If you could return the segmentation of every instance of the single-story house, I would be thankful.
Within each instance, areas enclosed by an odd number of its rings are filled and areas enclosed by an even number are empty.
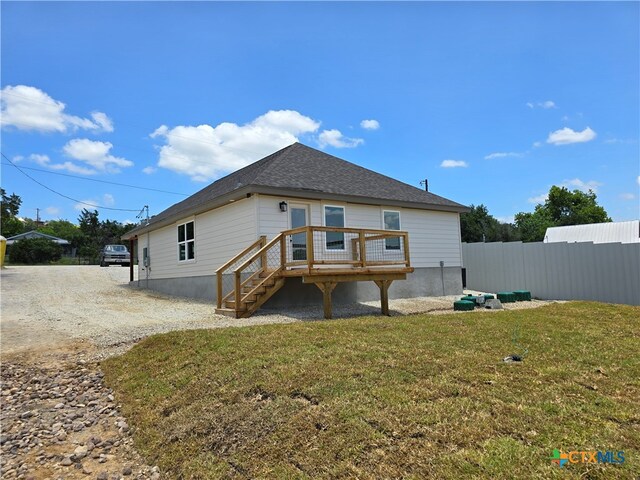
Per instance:
[[[251,278],[268,277],[279,287],[266,306],[317,304],[322,301],[322,293],[308,282],[315,283],[327,295],[340,303],[376,300],[383,291],[390,299],[462,293],[460,215],[468,207],[301,144],[295,143],[218,180],[186,199],[172,206],[124,235],[137,249],[138,286],[176,295],[222,301],[221,295],[233,305],[233,294],[221,284],[230,279],[232,291],[235,273],[238,287],[256,296],[264,285],[249,282]],[[311,272],[343,275],[338,277],[325,275],[318,281],[306,279]],[[264,271],[259,272],[249,266],[260,261]],[[265,273],[280,269],[275,278]]]
[[[544,243],[549,243],[566,242],[570,243],[583,242],[593,242],[594,244],[605,243],[640,243],[640,220],[631,220],[633,221],[599,223],[553,227],[547,228],[544,239]]]
[[[8,247],[12,245],[17,241],[24,239],[43,238],[52,241],[57,244],[63,246],[63,256],[75,256],[75,250],[67,240],[50,235],[34,230],[28,232],[22,233],[8,238],[6,243]]]

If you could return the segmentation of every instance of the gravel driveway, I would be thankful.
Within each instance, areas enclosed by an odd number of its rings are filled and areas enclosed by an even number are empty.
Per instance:
[[[128,283],[129,269],[121,267],[101,268],[97,266],[21,266],[5,268],[1,273],[2,313],[0,324],[1,337],[0,344],[3,355],[29,350],[47,349],[85,340],[99,347],[108,347],[130,343],[151,334],[183,329],[213,328],[293,321],[296,319],[279,316],[257,316],[247,319],[234,319],[213,313],[216,304],[166,296],[131,287]]]
[[[124,350],[133,342],[152,334],[184,329],[215,328],[291,322],[307,320],[319,320],[323,318],[322,305],[305,308],[278,310],[263,310],[248,319],[236,319],[214,314],[215,303],[172,297],[128,286],[129,269],[121,267],[101,268],[97,266],[22,266],[3,269],[1,273],[2,313],[0,323],[1,338],[0,345],[3,355],[15,353],[45,351],[84,341],[98,348],[102,356]],[[392,314],[402,314],[423,312],[442,313],[452,312],[452,304],[459,296],[429,297],[389,301]],[[334,314],[336,318],[380,313],[378,301],[364,304],[344,306],[334,305]],[[505,309],[531,308],[548,302],[533,301],[505,305]]]

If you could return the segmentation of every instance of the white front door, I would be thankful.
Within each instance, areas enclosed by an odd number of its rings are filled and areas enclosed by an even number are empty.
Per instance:
[[[309,206],[302,204],[290,204],[290,218],[291,228],[293,229],[306,226],[309,224]],[[307,260],[306,232],[291,235],[291,245],[292,259],[293,261],[302,260]]]

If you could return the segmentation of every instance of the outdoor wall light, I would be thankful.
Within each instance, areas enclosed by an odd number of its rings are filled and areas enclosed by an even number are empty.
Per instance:
[[[286,201],[283,201],[279,203],[280,211],[283,212],[287,212],[288,206]]]

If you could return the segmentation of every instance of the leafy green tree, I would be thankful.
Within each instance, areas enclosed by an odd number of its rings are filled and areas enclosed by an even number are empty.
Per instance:
[[[556,227],[557,226],[612,222],[604,208],[597,204],[597,197],[595,193],[590,190],[586,193],[579,190],[570,191],[564,187],[552,186],[544,205]]]
[[[521,240],[524,242],[531,242],[542,241],[544,237],[547,228],[554,226],[554,224],[546,209],[541,204],[535,207],[534,212],[520,212],[515,215],[515,224]]]
[[[573,225],[610,222],[611,220],[604,208],[597,204],[596,194],[590,190],[586,193],[579,190],[570,191],[564,187],[552,186],[545,203],[536,205],[534,212],[521,212],[515,215],[516,227],[523,241],[543,241],[547,228],[557,226]]]
[[[496,218],[489,214],[487,207],[482,204],[476,206],[471,205],[471,211],[460,214],[461,228],[461,237],[463,242],[479,242],[512,241],[519,240],[519,234],[512,224],[499,222]]]
[[[0,212],[0,233],[7,238],[23,232],[23,223],[17,218],[22,201],[20,196],[15,194],[7,195],[4,189],[0,188],[1,199]]]
[[[37,264],[49,263],[60,259],[63,251],[61,246],[50,240],[42,238],[29,238],[16,241],[10,248],[10,259],[12,263]]]
[[[97,210],[91,211],[83,209],[78,219],[79,225],[79,229],[82,234],[82,240],[78,247],[78,252],[80,256],[87,258],[93,263],[97,263],[102,248],[108,244],[118,244],[122,243],[121,236],[128,231],[130,227],[113,220],[100,221]]]

